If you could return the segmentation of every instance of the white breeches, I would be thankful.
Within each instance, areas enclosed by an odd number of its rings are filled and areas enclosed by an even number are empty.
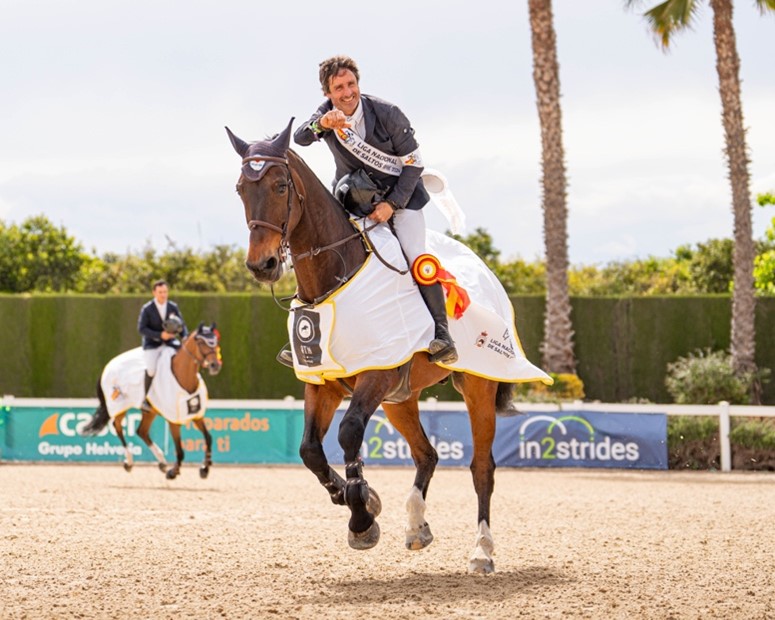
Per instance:
[[[144,349],[143,352],[146,370],[147,374],[151,377],[155,376],[158,360],[162,352],[164,347],[162,346],[153,349]]]
[[[411,267],[415,259],[420,255],[426,252],[425,245],[426,229],[424,216],[422,210],[414,210],[400,209],[395,211],[393,218],[395,232],[398,239],[409,262],[409,267]]]

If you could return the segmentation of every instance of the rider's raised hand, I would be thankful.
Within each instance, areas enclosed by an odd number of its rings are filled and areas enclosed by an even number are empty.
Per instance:
[[[325,129],[348,128],[352,126],[346,121],[346,115],[341,110],[333,109],[320,117],[318,124]]]

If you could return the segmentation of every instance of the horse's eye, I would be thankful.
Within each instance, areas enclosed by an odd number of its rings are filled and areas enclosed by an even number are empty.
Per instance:
[[[287,191],[287,183],[283,182],[282,182],[278,184],[277,189],[278,193],[282,195],[283,194]]]

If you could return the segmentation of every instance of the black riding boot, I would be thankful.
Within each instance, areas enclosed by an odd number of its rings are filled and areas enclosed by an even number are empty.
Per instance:
[[[140,409],[145,409],[150,410],[151,406],[147,398],[148,392],[153,380],[153,377],[149,375],[146,370],[144,378],[144,396],[142,404]]]
[[[435,323],[435,336],[429,346],[430,362],[440,362],[446,364],[454,364],[458,359],[458,354],[448,330],[448,322],[444,294],[440,282],[428,286],[418,285],[421,294]]]

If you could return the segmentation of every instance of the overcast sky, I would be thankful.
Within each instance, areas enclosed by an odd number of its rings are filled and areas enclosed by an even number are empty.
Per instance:
[[[540,130],[535,104],[527,2],[431,0],[341,5],[298,0],[271,1],[83,0],[0,0],[0,220],[17,223],[40,212],[96,252],[139,250],[148,243],[163,251],[169,238],[181,246],[206,249],[215,244],[247,244],[247,234],[241,204],[234,190],[240,164],[223,129],[225,124],[246,141],[261,139],[282,129],[293,115],[302,123],[323,100],[316,74],[319,61],[338,52],[353,56],[360,65],[362,90],[398,104],[412,121],[426,165],[443,171],[467,217],[469,232],[483,226],[506,258],[536,259],[543,254],[540,196]],[[705,2],[695,29],[678,37],[669,55],[659,50],[639,14],[625,11],[623,0],[555,0],[568,190],[570,260],[577,265],[668,254],[679,245],[732,235],[731,193],[726,176],[710,9]],[[753,193],[775,190],[775,18],[758,14],[751,2],[736,2],[735,17]],[[334,170],[328,149],[320,143],[299,151],[324,182],[330,181]],[[761,237],[775,211],[754,206],[754,236]],[[427,208],[429,225],[444,231],[444,222]]]

